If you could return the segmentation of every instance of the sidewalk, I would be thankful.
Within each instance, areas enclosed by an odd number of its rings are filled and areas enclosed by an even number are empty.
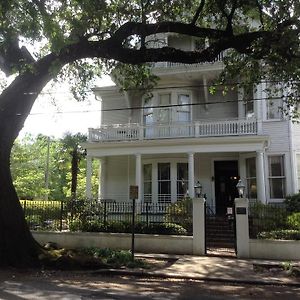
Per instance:
[[[280,268],[283,262],[279,261],[244,259],[239,259],[228,257],[200,256],[175,256],[148,254],[138,254],[137,257],[147,256],[149,257],[177,259],[172,265],[166,268],[154,271],[140,270],[103,270],[95,271],[98,273],[125,274],[137,276],[152,277],[188,279],[225,282],[242,283],[272,285],[287,285],[300,287],[300,277],[291,276]],[[292,262],[292,265],[300,268],[300,261],[296,262]],[[267,265],[269,269],[262,268]]]

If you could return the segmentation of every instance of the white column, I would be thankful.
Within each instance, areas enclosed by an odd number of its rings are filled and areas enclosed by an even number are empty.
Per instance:
[[[249,237],[249,233],[248,212],[248,200],[245,198],[236,198],[235,201],[235,208],[236,230],[236,237],[237,253],[237,257],[240,258],[249,258],[250,254]]]
[[[100,172],[99,177],[100,184],[99,185],[99,198],[105,199],[106,197],[106,171],[107,167],[106,158],[104,157],[102,157],[100,161],[100,165],[99,168]]]
[[[205,253],[205,211],[205,199],[203,198],[193,198],[193,254],[196,255],[204,255]]]
[[[142,167],[141,158],[141,154],[136,154],[136,181],[135,179],[136,184],[138,187],[138,193],[139,199],[138,197],[137,202],[141,202],[142,196]]]
[[[86,171],[86,198],[88,199],[92,199],[92,185],[91,181],[92,175],[92,157],[88,156],[87,157],[87,161],[86,159],[87,164]]]
[[[189,153],[188,156],[188,186],[189,196],[192,198],[194,198],[194,185],[195,181],[194,176],[194,153]]]
[[[263,203],[266,203],[266,192],[265,187],[266,189],[265,180],[264,160],[264,155],[263,151],[257,151],[256,154],[256,174],[257,194],[257,199]]]

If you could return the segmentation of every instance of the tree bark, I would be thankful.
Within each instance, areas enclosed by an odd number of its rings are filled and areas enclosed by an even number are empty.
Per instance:
[[[25,219],[23,211],[13,184],[10,168],[10,156],[14,141],[22,128],[27,117],[38,94],[51,78],[46,70],[42,73],[28,74],[21,75],[4,91],[0,97],[0,192],[0,266],[8,266],[23,267],[34,266],[39,263],[38,256],[41,253],[42,249],[32,236]]]

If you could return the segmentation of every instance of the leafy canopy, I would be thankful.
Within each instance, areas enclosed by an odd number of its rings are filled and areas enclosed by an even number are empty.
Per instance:
[[[222,52],[227,51],[227,57],[225,61],[225,69],[221,77],[223,83],[233,79],[245,86],[253,85],[260,81],[281,82],[289,93],[284,95],[288,110],[298,102],[300,86],[299,81],[299,58],[300,2],[296,0],[203,0],[196,1],[188,0],[135,0],[131,1],[117,0],[7,0],[0,3],[0,69],[8,75],[38,71],[42,62],[47,65],[47,70],[53,78],[67,77],[71,80],[74,93],[79,99],[84,96],[83,88],[95,75],[110,71],[119,63],[138,65],[149,62],[166,61],[189,63],[212,61]],[[152,43],[148,43],[149,39],[155,39],[158,35],[170,32],[193,37],[208,42],[202,50],[184,50],[163,46],[156,46]],[[149,79],[148,72],[137,72],[139,76],[145,74],[145,79]],[[132,72],[131,68],[124,67],[121,73]],[[123,82],[128,87],[129,83]]]

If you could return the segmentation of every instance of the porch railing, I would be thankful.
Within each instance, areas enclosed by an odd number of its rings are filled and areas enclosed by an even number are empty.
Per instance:
[[[227,121],[211,122],[213,121],[206,122],[180,123],[160,124],[156,124],[144,126],[136,123],[126,124],[104,125],[97,129],[89,128],[89,141],[94,142],[125,141],[161,139],[172,138],[195,137],[233,136],[246,135],[256,135],[258,132],[257,120],[229,120]]]

